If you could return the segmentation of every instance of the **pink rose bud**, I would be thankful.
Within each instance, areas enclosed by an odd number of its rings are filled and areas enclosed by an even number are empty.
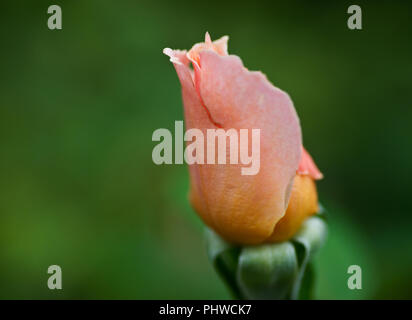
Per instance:
[[[317,209],[316,186],[312,180],[320,178],[321,174],[307,152],[303,149],[299,120],[289,95],[271,84],[263,73],[246,69],[238,55],[228,55],[227,48],[228,36],[212,42],[207,32],[205,42],[197,44],[188,52],[166,48],[164,52],[174,65],[181,83],[186,129],[200,129],[206,138],[208,129],[234,129],[238,132],[242,129],[260,129],[260,166],[250,174],[242,174],[241,168],[245,169],[245,164],[203,164],[195,163],[189,165],[190,177],[190,200],[193,207],[206,224],[227,240],[238,244],[255,244],[270,241],[279,241],[291,236],[291,230],[296,231],[296,225],[302,222],[302,218],[314,213]],[[277,223],[285,216],[293,189],[297,199],[307,198],[311,203],[304,213],[300,212],[296,223],[292,222],[295,214],[287,213],[290,218],[280,237],[275,237]],[[300,182],[292,189],[296,177],[304,177],[305,183]],[[249,136],[249,152],[253,149],[252,140]]]

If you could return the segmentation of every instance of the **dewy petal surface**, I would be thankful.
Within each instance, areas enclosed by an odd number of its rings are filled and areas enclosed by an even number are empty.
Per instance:
[[[288,203],[293,182],[301,156],[301,132],[298,118],[290,98],[286,93],[272,85],[262,73],[247,71],[239,57],[225,54],[225,50],[219,51],[208,43],[204,47],[197,45],[184,57],[181,51],[166,51],[171,56],[182,86],[186,129],[199,128],[206,135],[206,130],[221,127],[226,130],[231,129],[260,129],[260,171],[255,175],[241,175],[242,164],[215,165],[211,164],[194,164],[189,166],[191,183],[190,200],[195,210],[207,224],[223,237],[235,243],[250,244],[264,242],[272,233],[277,222],[284,216]],[[225,48],[226,38],[219,40],[219,48]],[[188,65],[188,59],[192,62],[194,70],[193,76]],[[249,138],[249,152],[252,146]]]

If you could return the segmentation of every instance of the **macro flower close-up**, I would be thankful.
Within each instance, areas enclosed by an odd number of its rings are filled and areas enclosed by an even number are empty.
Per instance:
[[[412,300],[412,241],[411,162],[412,156],[411,111],[412,2],[402,0],[349,2],[339,1],[216,1],[118,0],[56,1],[2,0],[0,5],[2,48],[0,52],[0,300],[134,300],[126,303],[142,319],[205,319],[219,317],[258,319],[278,316],[283,307],[289,316],[299,309],[307,315],[317,315],[329,300]],[[109,302],[116,318],[121,308]],[[18,308],[11,302],[11,312],[34,308]],[[102,308],[92,308],[108,315],[106,305]],[[300,300],[309,300],[302,309]]]
[[[164,53],[169,56],[176,69],[182,88],[186,128],[198,128],[205,132],[209,128],[260,129],[260,170],[256,175],[242,176],[238,165],[219,165],[193,164],[189,166],[190,174],[190,200],[193,207],[205,223],[226,239],[232,242],[242,244],[254,244],[287,240],[296,233],[305,218],[316,213],[318,209],[316,185],[314,181],[320,179],[322,175],[309,154],[302,146],[302,135],[299,120],[291,99],[288,94],[271,84],[263,73],[246,69],[238,56],[228,54],[228,35],[213,42],[207,32],[205,42],[196,44],[188,51],[164,49]]]
[[[288,94],[273,85],[262,72],[247,70],[238,56],[228,54],[228,35],[212,42],[210,35],[206,33],[205,42],[196,44],[188,51],[174,50],[167,48],[163,50],[175,67],[181,84],[186,130],[200,130],[202,136],[209,136],[209,132],[214,129],[223,134],[224,147],[215,146],[215,136],[195,149],[195,156],[201,161],[189,163],[190,181],[189,199],[193,208],[211,230],[206,238],[210,260],[230,288],[235,297],[246,299],[297,299],[304,296],[299,291],[310,258],[324,240],[326,231],[325,222],[314,220],[315,224],[308,222],[310,232],[304,241],[304,260],[299,262],[297,240],[290,241],[302,227],[303,223],[311,216],[319,213],[318,197],[315,181],[324,177],[303,145],[300,122],[292,101]],[[236,133],[245,130],[259,130],[258,169],[251,174],[242,175],[243,164],[230,162],[233,158],[233,145],[240,145],[239,153],[249,154],[249,145],[254,155],[253,141],[242,142],[242,134]],[[239,255],[223,258],[221,263],[217,262],[224,254],[218,246],[214,248],[216,242],[241,250]],[[209,154],[210,150],[222,152],[227,162],[204,163],[204,154]],[[231,269],[224,260],[235,260],[237,267]],[[267,263],[274,269],[269,273],[260,271]],[[198,144],[199,134],[191,144]],[[251,279],[260,279],[257,286]],[[264,248],[264,243],[275,244]],[[262,253],[267,247],[270,253]],[[277,276],[277,281],[269,280]]]

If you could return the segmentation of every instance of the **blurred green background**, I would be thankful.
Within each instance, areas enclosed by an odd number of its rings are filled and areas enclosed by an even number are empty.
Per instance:
[[[306,2],[302,1],[229,2],[197,1],[18,1],[7,0],[0,3],[0,156],[0,298],[19,298],[210,299],[231,298],[208,262],[203,243],[203,226],[187,202],[188,175],[186,165],[155,166],[151,159],[153,131],[159,128],[174,129],[174,121],[183,119],[179,82],[174,69],[162,52],[163,47],[187,48],[202,40],[207,30],[214,40],[226,34],[230,36],[229,51],[240,56],[249,69],[263,71],[274,84],[289,93],[301,118],[305,145],[326,177],[318,183],[320,199],[329,212],[330,237],[317,260],[317,297],[327,299],[412,298],[412,259],[411,144],[412,6],[405,1]],[[347,27],[347,7],[355,2],[363,9],[363,31],[350,31]],[[63,29],[52,31],[47,28],[47,7],[59,3],[63,12]],[[352,291],[347,288],[347,267],[353,264],[362,266],[363,290]],[[47,268],[53,264],[61,265],[63,272],[63,290],[49,290]]]

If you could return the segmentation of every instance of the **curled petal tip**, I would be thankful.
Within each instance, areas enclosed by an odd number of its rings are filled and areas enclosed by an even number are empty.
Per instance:
[[[173,50],[170,48],[164,48],[163,51],[164,54],[170,56],[173,54]]]
[[[180,65],[185,64],[185,59],[186,51],[174,50],[173,50],[169,48],[164,48],[163,51],[164,54],[170,57],[170,61],[173,63],[178,64]]]
[[[173,50],[170,48],[164,48],[163,50],[163,54],[167,55],[168,56],[172,59],[173,55]]]
[[[206,44],[210,44],[212,43],[211,38],[209,32],[206,32],[205,37],[205,42]]]
[[[179,60],[174,54],[173,50],[170,48],[164,48],[163,51],[164,54],[170,57],[170,61],[173,63],[181,64]]]

